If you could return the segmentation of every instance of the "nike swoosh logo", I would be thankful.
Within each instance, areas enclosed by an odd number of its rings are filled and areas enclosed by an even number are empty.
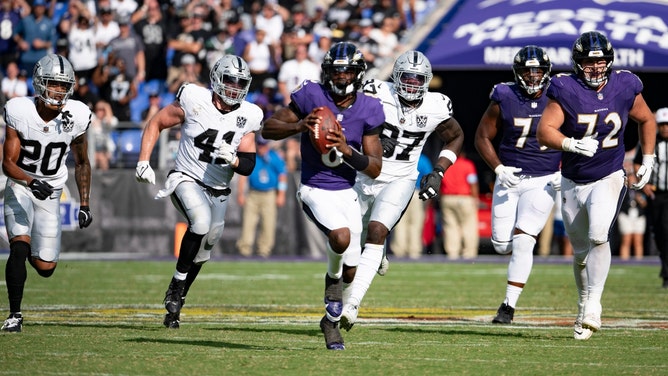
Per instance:
[[[583,331],[575,331],[576,334],[581,335],[583,334]]]

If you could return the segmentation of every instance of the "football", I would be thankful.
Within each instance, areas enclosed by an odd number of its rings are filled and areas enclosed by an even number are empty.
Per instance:
[[[336,119],[336,115],[327,107],[321,107],[315,114],[322,117],[322,121],[310,134],[311,141],[316,150],[318,150],[321,154],[325,154],[329,153],[329,149],[325,146],[331,142],[325,138],[329,129],[342,129]]]

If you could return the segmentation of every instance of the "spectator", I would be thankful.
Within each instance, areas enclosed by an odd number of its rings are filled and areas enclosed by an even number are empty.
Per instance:
[[[79,15],[76,23],[72,25],[67,36],[69,44],[69,53],[68,58],[74,67],[76,76],[90,79],[94,70],[98,63],[97,50],[95,46],[95,39],[94,30],[90,27],[88,15]]]
[[[304,81],[307,80],[319,81],[321,69],[317,64],[308,59],[307,48],[305,45],[299,45],[296,50],[295,58],[287,61],[283,63],[279,71],[278,78],[278,83],[279,93],[284,97],[284,106],[290,102],[290,93]]]
[[[301,44],[309,45],[314,41],[313,26],[308,17],[302,4],[294,4],[291,9],[290,16],[286,21],[284,25],[284,31],[281,37],[282,53],[282,60],[284,61],[294,58],[295,51],[295,47]],[[316,59],[315,61],[321,61],[321,59]]]
[[[109,64],[96,68],[93,77],[95,84],[99,89],[101,98],[109,102],[113,112],[117,117],[119,121],[131,121],[130,105],[130,101],[137,96],[137,88],[134,82],[127,74],[126,64],[124,59],[113,54],[109,55]]]
[[[188,82],[202,86],[206,86],[200,78],[199,66],[197,64],[196,59],[192,54],[187,54],[182,56],[179,68],[176,75],[172,81],[168,82],[168,91],[171,93],[176,93],[179,88],[184,82]]]
[[[119,16],[118,21],[120,31],[120,35],[109,42],[109,46],[115,57],[122,60],[125,65],[125,74],[127,79],[135,82],[136,85],[145,81],[146,64],[145,66],[144,44],[140,37],[133,32],[131,22],[129,16]]]
[[[417,259],[421,257],[424,246],[422,236],[426,210],[425,203],[419,199],[420,184],[422,177],[430,173],[434,169],[427,155],[421,154],[419,158],[417,167],[419,174],[416,181],[415,190],[411,199],[403,215],[392,231],[390,246],[393,254],[397,257],[408,257],[412,259]]]
[[[256,166],[249,177],[239,176],[237,187],[237,202],[243,210],[241,235],[236,244],[240,254],[245,257],[250,257],[253,253],[253,248],[256,238],[257,254],[265,259],[270,256],[275,243],[276,226],[278,213],[277,209],[285,205],[287,185],[287,175],[284,161],[277,152],[270,148],[269,141],[259,135],[255,138],[257,143]]]
[[[24,0],[16,1],[0,1],[0,21],[10,32],[0,33],[0,67],[7,67],[10,62],[17,62],[19,57],[19,50],[15,39],[14,32],[19,23],[21,23],[21,18],[27,17],[30,13],[30,8]]]
[[[141,127],[144,128],[148,122],[162,107],[160,95],[156,92],[149,93],[149,105],[147,109],[143,111],[141,116],[142,118],[142,123]]]
[[[21,20],[15,31],[14,40],[17,44],[20,51],[19,68],[28,72],[32,72],[34,66],[41,58],[45,56],[54,49],[57,38],[54,25],[52,21],[46,14],[46,0],[36,0],[33,2],[32,13]]]
[[[268,1],[263,5],[261,13],[255,17],[255,29],[264,29],[267,33],[266,42],[274,47],[276,53],[281,54],[280,39],[284,30],[284,23],[282,18],[277,11],[278,5]]]
[[[7,65],[6,72],[6,76],[2,80],[1,86],[3,95],[4,95],[6,100],[9,100],[16,97],[28,96],[28,88],[26,80],[27,72],[19,70],[17,63],[11,62]]]
[[[90,88],[89,81],[86,77],[81,77],[76,81],[74,91],[72,95],[72,99],[78,100],[87,105],[94,114],[94,106],[100,99]]]
[[[363,53],[369,64],[368,70],[375,69],[375,61],[380,52],[380,47],[378,42],[370,35],[374,29],[373,22],[369,19],[366,18],[359,21],[359,34],[353,39]]]
[[[314,62],[322,60],[327,52],[332,47],[332,42],[331,31],[328,29],[318,34],[315,40],[309,44],[308,49],[308,56],[310,60]]]
[[[369,36],[378,43],[378,49],[374,65],[378,67],[382,66],[392,60],[395,53],[399,50],[400,46],[398,37],[394,30],[395,26],[394,20],[390,18],[384,18],[379,28],[375,28],[369,32]]]
[[[255,32],[256,39],[246,45],[244,53],[242,57],[246,60],[253,76],[253,80],[251,83],[250,91],[253,92],[260,89],[264,79],[271,77],[271,73],[272,67],[277,65],[275,61],[273,61],[273,47],[266,42],[267,31],[261,28],[257,28]]]
[[[141,7],[141,11],[134,14],[133,19],[137,13],[143,14],[134,25],[134,31],[142,39],[144,46],[144,57],[146,66],[151,68],[146,70],[145,82],[150,82],[154,81],[160,86],[160,90],[163,90],[167,79],[167,44],[168,40],[167,31],[167,24],[164,19],[158,0],[149,0]]]
[[[94,149],[94,164],[96,169],[105,171],[109,169],[111,159],[116,147],[111,137],[111,131],[117,127],[119,121],[114,115],[110,105],[107,101],[101,100],[95,104],[94,111],[94,115],[91,120],[90,130],[93,141]]]
[[[452,166],[445,172],[440,191],[440,201],[442,229],[444,240],[444,250],[449,259],[472,259],[478,256],[479,237],[478,226],[478,199],[479,191],[477,173],[474,163],[462,152]]]
[[[98,51],[98,56],[102,57],[106,60],[108,52],[109,52],[107,48],[112,39],[117,38],[120,34],[120,29],[119,25],[115,19],[111,8],[107,6],[102,6],[100,2],[98,10],[98,16],[95,23],[94,29],[95,41],[95,45]]]
[[[277,89],[278,85],[275,79],[270,77],[265,79],[262,84],[262,91],[254,97],[252,102],[262,109],[264,114],[264,120],[270,117],[277,110],[282,107],[283,98],[278,94]]]
[[[619,256],[621,260],[629,260],[632,252],[636,260],[642,260],[644,253],[644,237],[646,226],[645,208],[648,204],[642,192],[629,189],[623,199],[621,207],[617,220],[618,229],[621,237],[619,248]],[[629,185],[637,182],[632,165],[632,161],[625,161],[625,168]]]
[[[333,38],[336,40],[345,39],[345,37],[349,32],[354,21],[354,16],[356,13],[356,9],[353,5],[349,4],[347,0],[335,0],[333,4],[331,4],[325,14],[326,23],[333,32]]]
[[[132,15],[138,8],[138,3],[134,0],[111,0],[110,3],[111,8],[115,13],[118,17],[125,18],[129,19]]]
[[[190,55],[196,59],[195,64],[202,64],[197,61],[197,57],[200,52],[205,56],[204,43],[209,37],[208,33],[201,29],[201,22],[197,20],[195,16],[182,12],[178,15],[180,22],[180,29],[173,33],[169,38],[168,47],[174,51],[172,64],[169,68],[168,78],[167,79],[168,83],[173,81],[180,72],[181,63],[184,55]]]

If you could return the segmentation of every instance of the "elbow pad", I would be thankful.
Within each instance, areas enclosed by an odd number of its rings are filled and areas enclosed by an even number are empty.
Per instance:
[[[233,168],[233,171],[240,174],[240,175],[249,176],[252,172],[255,166],[256,160],[256,153],[238,152],[237,156],[239,160],[237,168]]]

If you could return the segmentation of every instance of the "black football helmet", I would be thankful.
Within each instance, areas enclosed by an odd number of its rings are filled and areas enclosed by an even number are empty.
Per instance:
[[[572,60],[574,71],[585,82],[591,87],[596,88],[600,86],[606,82],[609,76],[614,59],[614,51],[612,45],[606,36],[599,32],[593,31],[583,33],[575,42],[572,49]],[[599,71],[592,69],[585,70],[582,65],[583,60],[592,58],[597,59],[603,58],[607,63],[604,69]]]
[[[360,89],[363,83],[363,80],[366,69],[366,63],[362,53],[354,44],[347,42],[340,42],[333,45],[326,54],[321,65],[322,70],[321,77],[321,81],[329,91],[340,96],[344,96],[352,93]],[[356,73],[352,81],[342,81],[334,82],[333,77],[335,72],[346,72],[351,70]]]
[[[544,49],[534,45],[528,45],[518,51],[514,58],[512,69],[517,83],[527,94],[532,95],[544,89],[550,78],[551,69],[552,65],[550,59]]]

